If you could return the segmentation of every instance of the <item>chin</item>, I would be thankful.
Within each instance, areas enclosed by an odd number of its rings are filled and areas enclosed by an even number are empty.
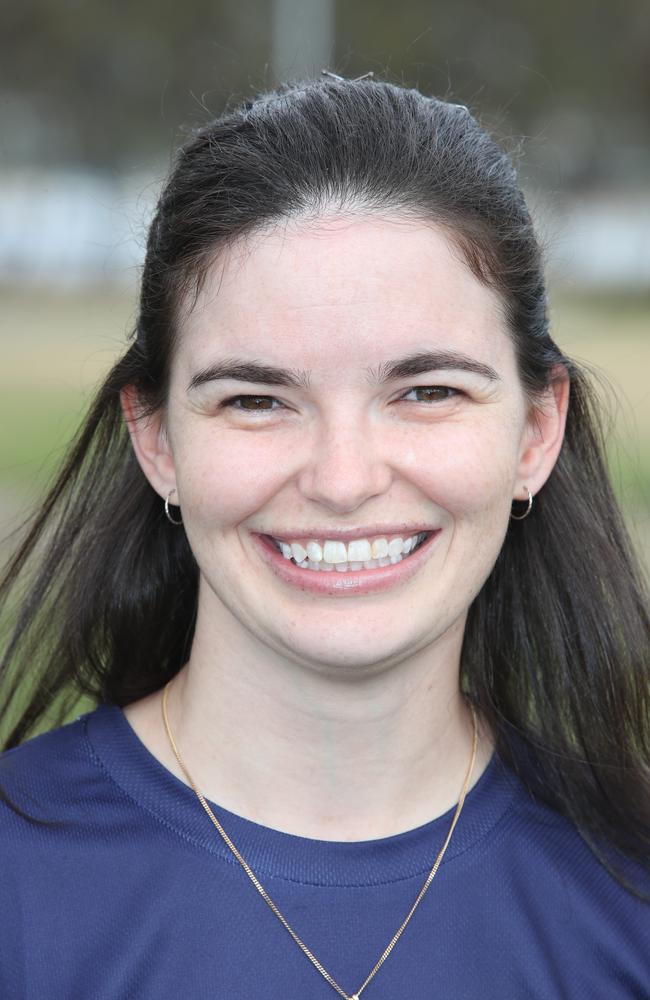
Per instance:
[[[330,635],[326,636],[319,630],[315,630],[312,643],[297,642],[295,635],[284,638],[288,658],[313,666],[318,672],[345,671],[380,673],[407,659],[436,640],[431,630],[431,622],[426,623],[426,634],[418,633],[412,628],[397,636],[394,629],[388,634],[384,634],[373,624],[365,629],[360,629],[358,619],[351,621],[347,629],[341,624],[341,632],[336,639]]]

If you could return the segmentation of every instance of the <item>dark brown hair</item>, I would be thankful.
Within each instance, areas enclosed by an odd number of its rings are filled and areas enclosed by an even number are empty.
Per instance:
[[[195,292],[217,251],[277,220],[350,207],[429,220],[446,228],[473,274],[501,294],[524,388],[532,400],[547,388],[558,363],[568,370],[572,386],[565,438],[557,464],[525,522],[512,521],[494,569],[470,609],[462,651],[461,686],[496,734],[496,749],[534,793],[570,819],[602,862],[632,893],[641,894],[613,864],[613,851],[650,867],[650,719],[648,658],[650,623],[643,583],[606,471],[596,409],[586,376],[557,347],[550,334],[542,254],[511,160],[464,107],[383,81],[325,79],[284,85],[233,108],[195,132],[179,151],[150,226],[137,323],[132,343],[105,380],[57,478],[6,573],[0,592],[12,620],[0,674],[0,704],[5,717],[12,706],[22,705],[4,746],[17,746],[54,705],[63,717],[79,694],[123,706],[162,687],[183,665],[192,641],[197,595],[197,567],[184,533],[166,522],[160,500],[136,463],[120,410],[119,390],[133,384],[150,412],[165,404],[179,305]]]

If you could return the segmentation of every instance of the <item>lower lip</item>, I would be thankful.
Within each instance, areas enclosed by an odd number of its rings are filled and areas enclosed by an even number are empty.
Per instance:
[[[286,559],[267,536],[254,534],[253,538],[262,556],[277,576],[286,583],[303,591],[318,594],[340,596],[354,596],[385,591],[405,583],[413,577],[427,559],[440,530],[432,532],[423,544],[412,554],[393,565],[358,571],[319,571],[303,569]]]

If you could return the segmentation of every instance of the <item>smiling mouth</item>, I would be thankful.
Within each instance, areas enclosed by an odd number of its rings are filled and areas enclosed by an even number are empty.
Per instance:
[[[411,557],[435,532],[424,531],[405,539],[378,539],[371,549],[359,547],[351,552],[341,543],[337,543],[328,548],[329,543],[309,542],[306,546],[296,543],[288,544],[280,541],[269,535],[264,536],[282,555],[284,559],[301,569],[313,572],[344,572],[368,570],[394,565]],[[350,558],[356,556],[369,555],[370,558]]]

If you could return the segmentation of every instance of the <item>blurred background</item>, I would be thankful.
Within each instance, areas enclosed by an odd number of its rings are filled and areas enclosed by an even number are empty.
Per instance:
[[[27,0],[5,6],[0,51],[0,532],[5,555],[14,542],[8,536],[33,507],[63,455],[98,382],[124,345],[134,321],[138,280],[148,221],[172,152],[185,133],[239,99],[285,78],[318,75],[323,68],[350,78],[368,72],[466,105],[513,155],[546,252],[555,340],[570,354],[594,367],[608,415],[608,447],[613,479],[646,565],[650,566],[650,11],[648,0],[548,0],[543,4],[522,0],[403,0],[399,5],[385,0],[209,0],[120,2]]]

